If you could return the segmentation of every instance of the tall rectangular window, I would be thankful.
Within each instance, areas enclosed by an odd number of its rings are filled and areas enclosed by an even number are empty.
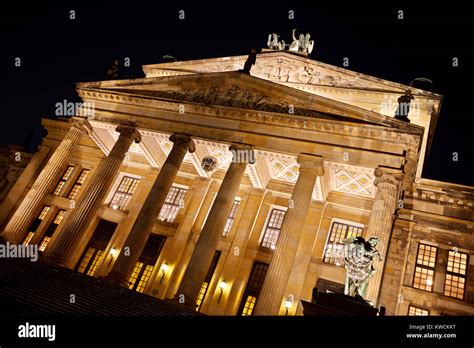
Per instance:
[[[448,253],[448,259],[445,282],[444,293],[445,296],[453,297],[459,299],[463,300],[465,292],[468,260],[468,254],[451,250]]]
[[[434,280],[434,274],[436,263],[437,251],[437,247],[420,243],[418,247],[418,251],[416,260],[414,280],[413,281],[413,287],[416,288],[427,291],[432,291],[432,288]]]
[[[111,207],[114,209],[125,210],[128,204],[132,197],[135,192],[140,180],[129,176],[123,176],[121,181],[109,205]]]
[[[134,290],[138,292],[143,292],[150,278],[154,268],[157,260],[164,244],[166,240],[166,236],[151,234],[148,239],[143,251],[139,258],[129,279],[129,289]]]
[[[281,228],[285,214],[285,210],[276,208],[273,208],[267,221],[266,227],[265,227],[262,240],[260,246],[268,248],[275,249]]]
[[[238,209],[240,202],[241,201],[236,199],[233,204],[231,211],[228,218],[222,235],[223,237],[227,237],[230,232]]]
[[[183,188],[172,186],[168,194],[161,210],[158,218],[159,220],[171,223],[174,221],[180,209],[184,204],[184,200],[187,190]]]
[[[265,279],[268,268],[268,264],[256,261],[253,266],[251,273],[244,292],[238,313],[243,316],[248,316],[252,315],[255,306],[257,301]]]
[[[69,193],[67,197],[67,198],[71,199],[75,199],[79,191],[86,179],[90,171],[87,169],[83,169],[77,179]]]
[[[65,210],[59,210],[44,235],[40,243],[39,247],[39,251],[43,251],[44,252],[47,246],[50,241],[52,236],[63,219],[66,212]]]
[[[27,235],[22,244],[27,246],[30,242],[39,226],[44,219],[48,213],[50,209],[50,206],[43,206],[43,207],[36,219],[33,222],[29,229],[29,231]]]
[[[333,264],[337,266],[343,266],[344,262],[344,258],[343,256],[344,250],[344,246],[343,241],[348,238],[353,237],[360,237],[363,232],[363,227],[340,222],[333,221],[331,227],[328,240],[325,249],[323,258],[323,262]]]
[[[410,305],[409,307],[408,316],[427,316],[429,315],[429,311],[428,310],[417,307]]]
[[[64,173],[53,191],[53,195],[57,195],[56,196],[60,194],[67,181],[71,176],[72,173],[74,169],[74,166],[70,165],[66,168],[66,169]]]
[[[104,256],[104,252],[118,224],[116,223],[101,219],[98,224],[91,239],[88,244],[82,257],[78,263],[76,267],[77,271],[92,276],[94,275],[97,267]]]
[[[219,260],[222,251],[216,250],[207,273],[204,281],[202,285],[196,301],[196,310],[198,311],[200,310],[208,289],[209,285],[211,281]]]

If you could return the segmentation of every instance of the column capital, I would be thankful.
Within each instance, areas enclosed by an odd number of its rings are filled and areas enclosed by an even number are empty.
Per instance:
[[[404,176],[404,175],[401,171],[393,169],[381,167],[377,167],[374,172],[375,177],[374,184],[376,187],[381,183],[389,183],[393,185],[398,187],[399,183],[403,180]]]
[[[247,144],[235,143],[229,147],[229,151],[232,152],[233,156],[232,162],[235,163],[242,163],[255,164],[256,160],[255,154],[252,146]]]
[[[318,176],[323,176],[325,172],[324,167],[324,162],[323,157],[315,155],[301,154],[297,156],[297,161],[300,166],[299,168],[300,172],[304,170],[308,170],[312,171]]]
[[[172,134],[169,139],[171,141],[175,144],[173,145],[176,146],[184,148],[191,153],[195,152],[195,146],[194,142],[190,136],[182,134]]]
[[[92,127],[88,120],[74,119],[73,119],[71,123],[71,128],[73,128],[77,129],[83,133],[84,134],[91,134],[92,132]]]
[[[139,132],[136,128],[136,127],[124,125],[121,125],[116,128],[116,131],[120,133],[120,136],[126,137],[137,143],[141,142],[141,136]]]

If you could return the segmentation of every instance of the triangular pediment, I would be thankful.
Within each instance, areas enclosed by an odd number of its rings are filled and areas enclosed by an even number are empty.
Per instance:
[[[388,127],[416,133],[422,132],[421,127],[354,106],[292,88],[256,77],[238,72],[224,72],[149,78],[129,80],[82,83],[77,86],[79,90],[92,90],[137,97],[159,99],[179,102],[196,103],[208,106],[214,106],[247,109],[251,110],[273,112],[280,114],[302,116],[322,119]]]
[[[251,69],[251,75],[267,80],[286,84],[333,87],[345,89],[358,89],[398,93],[403,93],[408,89],[420,96],[433,97],[441,97],[434,93],[353,71],[314,60],[284,51],[276,51],[266,50],[266,52],[257,55],[256,63]],[[165,63],[144,65],[143,69],[147,77],[172,76],[190,74],[236,71],[242,68],[248,56],[237,56]]]

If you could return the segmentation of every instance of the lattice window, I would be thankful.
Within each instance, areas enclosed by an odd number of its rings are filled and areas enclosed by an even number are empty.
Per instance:
[[[256,297],[249,295],[248,295],[246,299],[242,313],[242,316],[251,316],[257,299]]]
[[[67,197],[67,198],[71,199],[75,199],[79,191],[86,179],[90,171],[87,169],[83,169],[80,174],[69,193]]]
[[[273,208],[268,219],[266,227],[265,226],[263,237],[261,242],[261,246],[268,248],[275,249],[285,214],[285,210],[280,209],[276,208]]]
[[[199,311],[200,308],[206,294],[208,287],[209,283],[203,281],[200,291],[196,300],[196,306],[197,306],[196,310]]]
[[[78,269],[79,272],[84,273],[85,273],[90,276],[93,276],[103,256],[103,251],[90,247],[85,254],[80,265]]]
[[[68,166],[63,175],[61,178],[53,191],[53,195],[59,195],[65,185],[67,181],[71,176],[72,173],[74,169],[74,166],[70,165],[71,166]]]
[[[337,266],[344,266],[344,247],[343,240],[352,237],[360,237],[363,232],[363,227],[359,226],[351,225],[346,223],[338,222],[334,221],[331,226],[328,241],[325,249],[323,258],[323,262],[333,264]]]
[[[200,292],[196,301],[196,311],[199,311],[206,296],[206,295],[208,288],[213,276],[221,255],[221,251],[217,250],[215,252],[207,273],[203,283],[201,287]]]
[[[444,295],[447,296],[452,297],[463,300],[465,292],[468,260],[468,255],[465,253],[450,250],[448,253],[448,259],[446,275],[444,291]]]
[[[230,232],[231,229],[238,209],[238,208],[240,204],[240,200],[235,200],[225,226],[224,229],[222,236],[225,237],[227,237]]]
[[[109,205],[111,207],[114,209],[125,210],[128,204],[132,197],[135,192],[140,180],[129,176],[123,176],[121,181]]]
[[[133,289],[137,280],[139,277],[141,273],[141,270],[143,266],[143,263],[141,262],[137,262],[135,265],[134,269],[129,279],[129,289]]]
[[[409,307],[408,316],[429,316],[429,312],[428,310],[417,307],[410,305]]]
[[[252,315],[253,310],[263,285],[269,265],[258,261],[254,263],[254,264],[242,298],[242,300],[239,312],[242,316],[248,316]]]
[[[159,215],[158,220],[164,221],[172,223],[175,219],[180,209],[180,208],[184,206],[184,200],[187,190],[183,188],[172,186],[167,196]]]
[[[420,243],[418,249],[415,268],[415,273],[412,287],[427,291],[432,291],[433,284],[434,280],[434,274],[436,263],[437,251],[437,247],[432,246]]]
[[[58,226],[62,221],[66,212],[65,210],[59,210],[53,220],[53,221],[48,228],[41,242],[40,241],[39,251],[45,251],[46,248],[52,236],[56,230]]]
[[[50,210],[50,206],[43,206],[43,207],[36,219],[33,222],[29,229],[29,231],[27,235],[22,244],[25,245],[29,245],[37,229],[46,216],[47,214]]]

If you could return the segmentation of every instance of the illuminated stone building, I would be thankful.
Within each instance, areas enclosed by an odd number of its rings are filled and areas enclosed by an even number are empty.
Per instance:
[[[341,291],[345,276],[342,242],[348,236],[378,237],[383,261],[375,263],[376,273],[369,286],[367,298],[376,306],[386,306],[388,315],[474,315],[474,241],[473,188],[421,178],[422,167],[434,134],[442,99],[438,94],[339,68],[284,51],[267,50],[259,54],[249,74],[240,72],[247,57],[241,56],[144,65],[145,78],[79,83],[76,90],[84,102],[95,107],[90,115],[68,119],[42,119],[47,135],[1,206],[2,237],[12,243],[37,243],[44,256],[66,267],[163,299],[174,299],[209,315],[302,315],[301,300],[311,301],[313,288]],[[410,90],[413,96],[408,122],[394,118],[398,98]]]

